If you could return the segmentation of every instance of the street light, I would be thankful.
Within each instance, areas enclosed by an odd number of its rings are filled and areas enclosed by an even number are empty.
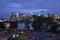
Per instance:
[[[10,24],[8,23],[5,24],[6,29],[8,29],[10,26]]]
[[[6,27],[10,27],[10,24],[6,24]]]
[[[17,34],[16,36],[18,37],[20,35]]]
[[[14,39],[16,35],[14,33],[13,37]]]

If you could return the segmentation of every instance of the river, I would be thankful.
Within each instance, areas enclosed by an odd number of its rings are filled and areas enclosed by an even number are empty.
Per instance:
[[[26,28],[24,23],[23,23],[18,23],[18,29],[21,30],[27,29]],[[28,29],[33,30],[33,28],[30,22],[29,27],[30,28]]]

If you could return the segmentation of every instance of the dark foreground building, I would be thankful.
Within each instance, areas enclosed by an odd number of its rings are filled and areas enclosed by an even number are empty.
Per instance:
[[[0,28],[2,29],[6,29],[6,30],[14,28],[17,28],[18,26],[18,25],[17,21],[2,21],[4,22],[0,22]]]

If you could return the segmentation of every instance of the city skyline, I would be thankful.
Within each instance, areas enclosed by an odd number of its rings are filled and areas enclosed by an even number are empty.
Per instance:
[[[59,7],[60,3],[60,0],[0,0],[0,18],[3,17],[9,17],[10,16],[12,11],[21,13],[28,14],[30,12],[34,12],[32,13],[37,14],[41,13],[40,11],[41,9],[45,9],[47,10],[43,13],[45,14],[49,13],[47,12],[55,13],[59,14],[60,12],[60,5]]]

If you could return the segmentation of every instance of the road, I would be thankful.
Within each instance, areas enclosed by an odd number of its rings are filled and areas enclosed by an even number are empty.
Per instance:
[[[60,34],[54,34],[51,32],[33,32],[33,34],[29,36],[26,36],[26,40],[29,40],[30,37],[35,38],[37,39],[35,40],[60,40]],[[9,37],[13,35],[7,34],[3,34],[1,35],[0,33],[0,40],[5,40]]]

